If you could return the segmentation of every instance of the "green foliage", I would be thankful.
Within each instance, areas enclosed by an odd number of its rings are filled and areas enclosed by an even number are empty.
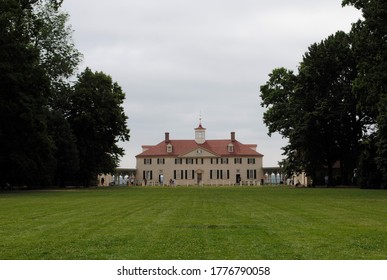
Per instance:
[[[309,143],[309,149],[310,161],[319,162],[328,169],[326,174],[332,180],[333,172],[332,167],[336,161],[340,161],[342,181],[338,183],[347,184],[352,175],[357,159],[358,142],[361,136],[361,128],[356,108],[356,97],[353,93],[351,84],[357,74],[355,60],[351,48],[351,43],[348,35],[343,32],[339,32],[318,44],[313,44],[305,55],[299,70],[298,82],[299,93],[297,97],[302,103],[305,114],[304,121],[308,126],[305,132]]]
[[[280,132],[285,137],[289,137],[291,134],[293,125],[296,118],[294,115],[300,112],[293,106],[295,102],[294,97],[296,82],[296,77],[293,72],[283,68],[275,69],[269,75],[269,79],[267,83],[261,87],[261,95],[262,101],[261,105],[267,107],[271,108],[264,113],[264,121],[269,129],[269,135],[275,132]]]
[[[293,172],[301,172],[306,166],[303,162],[304,158],[300,155],[306,151],[301,149],[304,145],[302,141],[302,135],[300,129],[304,126],[303,119],[303,112],[298,103],[297,97],[297,77],[293,72],[284,68],[274,69],[270,75],[267,84],[261,86],[261,97],[262,101],[261,105],[269,109],[264,114],[264,121],[269,130],[269,135],[275,132],[279,132],[284,138],[291,139],[290,144],[283,148],[284,152],[287,156],[287,159],[281,163],[282,167],[289,175]]]
[[[74,88],[68,80],[76,71],[81,58],[81,55],[72,42],[72,31],[67,23],[69,15],[60,10],[61,1],[50,0],[30,1],[5,0],[0,2],[0,167],[3,175],[0,179],[0,185],[38,185],[57,184],[62,185],[79,180],[88,185],[91,178],[99,173],[112,171],[117,165],[119,156],[123,155],[123,150],[116,145],[117,140],[129,140],[129,132],[126,126],[126,117],[121,106],[125,96],[120,87],[112,82],[111,78],[101,73],[92,73],[88,69],[82,74]]]
[[[284,154],[288,157],[282,164],[288,173],[297,172],[304,170],[316,181],[316,173],[327,165],[329,178],[332,178],[332,166],[336,161],[341,160],[342,174],[343,180],[348,180],[352,173],[356,159],[353,151],[357,150],[360,130],[356,108],[356,99],[351,89],[351,82],[356,76],[356,65],[351,50],[349,37],[344,32],[339,32],[318,44],[313,44],[309,49],[300,65],[298,75],[294,75],[291,71],[282,68],[273,70],[269,77],[269,81],[261,87],[262,105],[268,108],[264,115],[264,120],[269,129],[269,133],[277,132],[289,140],[289,144],[284,148]]]
[[[382,175],[383,183],[387,185],[387,92],[381,98],[379,102],[379,114],[377,120],[378,125],[377,140],[376,146],[377,150],[376,163],[377,161],[378,168]]]
[[[343,5],[353,5],[357,8],[362,10],[364,20],[356,23],[353,27],[351,33],[354,44],[354,51],[356,52],[357,64],[360,73],[354,81],[353,90],[358,93],[360,101],[359,106],[362,110],[368,121],[368,126],[365,127],[366,134],[375,134],[377,140],[371,143],[376,144],[376,160],[378,171],[382,176],[382,185],[387,185],[387,170],[386,166],[387,152],[387,124],[386,126],[387,92],[386,84],[387,76],[387,45],[387,2],[382,0],[362,1],[349,1],[343,1]]]
[[[126,126],[127,119],[122,106],[125,96],[118,84],[113,82],[111,77],[101,72],[93,72],[87,68],[84,72],[80,74],[70,97],[70,105],[68,115],[68,119],[77,141],[80,163],[80,168],[78,177],[84,185],[89,186],[92,180],[96,178],[98,174],[113,172],[117,166],[119,158],[124,153],[123,149],[117,146],[117,141],[129,141],[129,131]]]
[[[44,184],[50,181],[55,160],[53,156],[54,144],[47,130],[48,98],[50,92],[49,83],[44,70],[39,64],[39,58],[37,49],[31,46],[25,22],[29,13],[16,1],[7,0],[0,2],[0,55],[0,145],[1,152],[0,161],[0,168],[2,172],[1,185],[8,184]]]
[[[356,171],[356,175],[357,183],[363,188],[379,188],[381,183],[382,175],[378,168],[376,158],[377,158],[376,137],[375,133],[365,137],[364,138],[361,143],[360,149],[360,153],[358,167]]]
[[[49,130],[53,140],[55,144],[55,157],[57,161],[55,173],[53,182],[54,184],[62,187],[68,184],[74,184],[76,180],[75,174],[79,171],[79,154],[76,143],[77,140],[72,130],[68,121],[62,114],[57,111],[54,111],[49,114]]]
[[[268,126],[269,134],[277,132],[289,140],[289,144],[283,148],[287,158],[281,163],[288,173],[304,170],[317,183],[321,183],[321,176],[328,175],[331,180],[333,176],[333,164],[340,162],[340,182],[334,183],[348,184],[352,183],[354,170],[360,176],[358,182],[369,186],[369,181],[379,185],[387,184],[387,118],[386,114],[387,94],[386,88],[387,70],[387,2],[378,0],[366,1],[343,1],[343,5],[352,5],[362,10],[364,19],[354,24],[350,33],[339,32],[318,43],[311,45],[300,64],[299,73],[290,79],[285,73],[290,71],[283,69],[275,69],[269,76],[269,80],[261,89],[262,106],[268,108],[264,115],[264,123]],[[384,179],[384,183],[376,178],[365,178],[369,176],[380,176]],[[373,150],[376,155],[372,159]]]
[[[56,1],[44,0],[40,0],[33,8],[31,17],[32,19],[30,35],[32,43],[39,51],[39,59],[41,66],[45,69],[46,73],[50,80],[52,89],[50,100],[50,106],[56,109],[61,108],[66,97],[62,95],[67,92],[62,89],[67,87],[69,78],[74,75],[81,60],[82,56],[75,46],[72,40],[72,29],[68,24],[69,16],[70,15],[60,10]]]

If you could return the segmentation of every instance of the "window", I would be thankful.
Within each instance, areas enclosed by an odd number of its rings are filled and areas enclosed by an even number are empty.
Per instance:
[[[235,164],[242,164],[242,158],[235,158],[234,161]]]
[[[187,171],[188,170],[174,170],[174,179],[187,179],[188,174]]]
[[[196,164],[204,164],[204,159],[202,158],[196,158]]]
[[[255,158],[248,158],[248,164],[255,164],[256,163]]]
[[[173,151],[173,146],[170,144],[168,144],[167,147],[167,153],[172,153]]]
[[[153,176],[152,171],[143,171],[143,179],[146,180],[151,180],[154,178],[152,178]]]
[[[152,159],[144,159],[144,165],[151,165],[152,163]]]
[[[186,164],[193,164],[194,160],[193,158],[187,158],[186,160]]]
[[[229,179],[230,175],[230,174],[229,170],[225,171],[226,170],[210,170],[210,179]]]
[[[157,160],[157,164],[160,165],[164,165],[165,163],[165,159],[163,158],[158,158]]]
[[[247,170],[247,179],[257,179],[257,170]]]
[[[228,164],[228,158],[221,158],[221,164]]]
[[[233,151],[234,153],[234,147],[232,143],[228,144],[228,152],[232,153]]]
[[[185,178],[183,179],[187,179],[190,180],[195,178],[195,171],[193,170],[185,170],[184,172],[185,174]]]
[[[183,161],[182,158],[176,158],[175,161],[176,166],[178,164],[182,164]]]
[[[218,160],[220,159],[216,158],[211,158],[211,164],[218,164],[219,161]]]

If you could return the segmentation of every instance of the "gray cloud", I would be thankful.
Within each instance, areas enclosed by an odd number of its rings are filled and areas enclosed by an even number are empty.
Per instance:
[[[126,94],[125,111],[130,118],[128,124],[131,130],[131,141],[122,145],[127,152],[120,165],[126,167],[135,167],[135,154],[141,153],[141,144],[156,144],[162,140],[166,131],[171,132],[171,138],[182,139],[192,139],[194,135],[193,128],[198,125],[200,111],[203,117],[203,124],[207,129],[207,138],[219,139],[228,137],[233,130],[241,142],[258,144],[258,151],[265,155],[263,165],[274,166],[281,158],[281,148],[287,142],[278,135],[268,136],[262,118],[264,110],[260,107],[259,86],[265,83],[272,68],[284,66],[295,71],[309,45],[320,41],[338,30],[348,31],[361,14],[351,7],[342,8],[340,0],[289,1],[283,0],[266,1],[254,0],[162,0],[127,1],[121,0],[102,1],[98,0],[65,0],[64,9],[70,13],[76,46],[85,55],[80,70],[87,66],[110,75],[121,85]]]

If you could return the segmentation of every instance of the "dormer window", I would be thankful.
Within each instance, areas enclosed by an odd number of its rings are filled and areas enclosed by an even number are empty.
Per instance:
[[[173,146],[170,144],[168,144],[167,147],[167,153],[172,153],[173,149]]]
[[[234,146],[231,142],[228,146],[228,152],[230,153],[234,152]]]

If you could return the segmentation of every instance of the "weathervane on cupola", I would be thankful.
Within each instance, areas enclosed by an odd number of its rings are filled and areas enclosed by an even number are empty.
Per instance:
[[[204,144],[206,140],[205,139],[205,135],[206,127],[205,129],[202,125],[202,117],[200,112],[199,125],[196,129],[195,127],[195,142],[198,144]]]

